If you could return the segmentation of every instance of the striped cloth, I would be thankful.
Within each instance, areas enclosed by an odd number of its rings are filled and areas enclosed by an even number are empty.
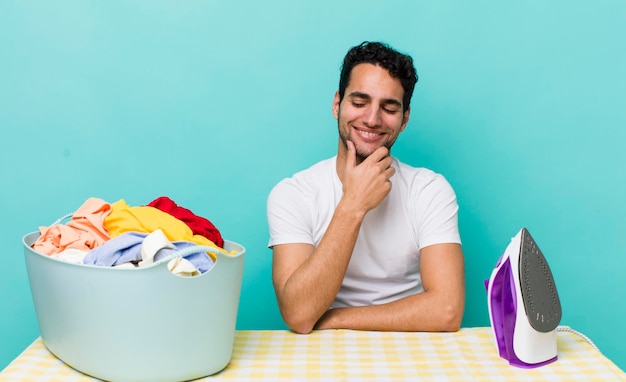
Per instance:
[[[316,331],[308,335],[299,335],[289,331],[257,330],[236,332],[232,358],[228,366],[220,372],[201,380],[231,380],[238,381],[259,380],[390,381],[414,380],[497,381],[626,381],[626,374],[582,337],[572,332],[557,332],[558,360],[554,363],[533,369],[522,369],[511,366],[497,354],[491,329],[487,327],[477,328],[464,328],[455,333],[412,333],[339,330]],[[42,340],[38,338],[17,358],[0,373],[0,381],[92,381],[96,380],[69,367],[52,355],[45,347]]]

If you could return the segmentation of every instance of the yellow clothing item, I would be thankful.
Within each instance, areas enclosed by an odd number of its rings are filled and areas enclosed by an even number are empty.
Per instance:
[[[194,234],[188,226],[182,221],[165,212],[154,207],[146,206],[141,206],[131,207],[122,199],[111,204],[111,210],[104,220],[104,226],[112,239],[126,232],[132,232],[151,233],[160,228],[170,242],[180,241],[192,242],[199,245],[212,247],[227,255],[233,255],[224,249],[219,247],[210,240],[203,236]],[[209,254],[215,261],[215,254]]]

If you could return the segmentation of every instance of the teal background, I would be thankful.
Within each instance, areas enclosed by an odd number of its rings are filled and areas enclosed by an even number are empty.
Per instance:
[[[413,98],[410,124],[394,147],[394,155],[411,165],[428,167],[445,175],[456,190],[460,206],[460,227],[466,256],[467,302],[463,326],[489,326],[483,282],[513,235],[523,226],[528,228],[546,256],[554,275],[563,307],[562,323],[585,333],[622,369],[626,368],[623,334],[626,257],[626,178],[624,167],[626,160],[626,4],[623,0],[495,2],[427,1],[249,1],[49,1],[0,1],[0,246],[0,368],[5,366],[39,335],[20,243],[23,235],[75,209],[90,196],[138,205],[163,195],[213,221],[226,237],[247,247],[242,294],[237,325],[240,329],[284,329],[271,286],[265,200],[272,186],[281,179],[336,152],[336,123],[330,112],[341,60],[348,48],[365,40],[382,40],[414,56],[420,79]]]

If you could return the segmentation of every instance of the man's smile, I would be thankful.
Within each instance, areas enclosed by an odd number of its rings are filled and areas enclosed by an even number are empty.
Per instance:
[[[380,139],[383,135],[385,135],[383,132],[364,130],[354,127],[353,126],[354,131],[364,140],[370,142],[376,141]]]

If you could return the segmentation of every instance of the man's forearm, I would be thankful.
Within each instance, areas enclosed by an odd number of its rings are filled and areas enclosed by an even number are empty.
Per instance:
[[[295,331],[301,333],[308,333],[333,301],[342,283],[356,240],[364,214],[352,209],[345,204],[340,203],[336,210],[327,230],[320,243],[314,251],[287,279],[284,285],[276,285],[278,301],[283,317],[288,325]]]
[[[461,324],[464,308],[464,298],[446,299],[433,293],[424,292],[401,299],[387,304],[358,307],[339,308],[330,310],[325,313],[315,326],[315,329],[343,329],[389,331],[406,331],[445,332],[458,330]]]
[[[317,323],[316,328],[322,329],[331,328],[343,328],[361,330],[414,331],[456,331],[460,326],[464,310],[465,298],[464,263],[462,248],[458,243],[432,245],[421,249],[420,258],[420,269],[424,292],[408,296],[390,303],[364,307],[354,307],[329,310]]]
[[[298,333],[309,333],[334,300],[340,288],[354,248],[363,218],[367,212],[379,205],[388,194],[391,188],[390,178],[396,170],[391,166],[392,160],[386,147],[380,147],[357,166],[356,149],[352,142],[347,142],[348,150],[343,159],[339,154],[337,160],[337,173],[343,185],[343,195],[335,210],[328,227],[317,248],[311,249],[308,245],[288,244],[274,247],[274,284],[281,312],[287,325]]]

